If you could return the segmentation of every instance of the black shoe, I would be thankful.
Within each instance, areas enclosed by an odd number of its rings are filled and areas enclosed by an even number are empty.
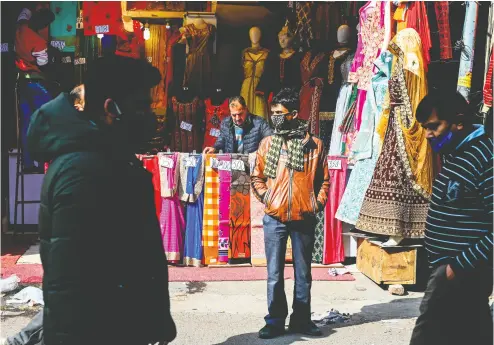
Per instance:
[[[283,328],[272,325],[266,324],[259,332],[259,338],[264,339],[270,339],[283,335],[285,331],[283,326]]]
[[[322,331],[312,322],[307,323],[309,324],[298,325],[294,325],[290,324],[289,328],[289,332],[292,333],[300,333],[305,335],[314,336],[322,336]]]

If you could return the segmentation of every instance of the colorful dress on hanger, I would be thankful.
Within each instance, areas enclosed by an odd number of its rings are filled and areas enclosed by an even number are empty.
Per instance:
[[[219,179],[218,170],[212,168],[212,158],[216,158],[216,155],[209,154],[204,156],[205,162],[205,175],[204,198],[203,234],[203,244],[204,252],[203,263],[206,265],[218,263],[218,250],[219,228]]]
[[[177,97],[173,97],[171,108],[172,112],[170,122],[173,127],[171,146],[171,150],[178,152],[186,152],[191,153],[194,149],[199,153],[202,149],[202,142],[203,138],[202,129],[202,108],[200,100],[196,97],[190,103],[182,103],[178,101]]]
[[[216,155],[219,165],[218,169],[219,183],[219,222],[218,245],[218,263],[227,263],[229,258],[230,226],[230,206],[232,177],[231,164],[231,156],[228,154]]]
[[[204,202],[204,194],[203,190],[204,184],[204,166],[201,154],[193,157],[185,153],[180,155],[180,170],[181,180],[179,192],[181,201],[186,202],[186,222],[184,252],[184,265],[191,266],[200,267],[203,258],[202,237],[203,222]],[[185,166],[190,156],[195,162],[196,166]]]
[[[369,1],[366,5],[359,10],[360,26],[360,31],[357,49],[349,77],[349,82],[357,84],[358,92],[354,125],[355,130],[359,131],[362,111],[364,105],[367,91],[374,73],[374,62],[378,57],[385,38],[385,23],[384,19],[385,5],[385,1]]]
[[[230,239],[229,262],[232,264],[249,263],[251,255],[251,230],[250,207],[250,167],[248,159],[248,155],[238,154],[231,154],[232,170],[231,184],[230,213]]]
[[[253,114],[266,118],[268,113],[264,97],[254,94],[264,72],[265,63],[268,57],[269,50],[264,48],[259,49],[247,48],[242,52],[242,64],[244,72],[244,80],[242,84],[240,94],[245,100],[249,110]]]
[[[187,40],[189,51],[187,55],[185,72],[184,76],[183,85],[189,87],[200,95],[204,95],[210,90],[212,83],[213,67],[212,63],[213,49],[213,45],[215,37],[216,27],[209,23],[205,28],[199,29],[193,24],[189,24],[184,27],[184,35]]]
[[[185,223],[183,210],[178,193],[180,169],[179,153],[168,154],[164,153],[158,153],[160,168],[161,189],[162,201],[160,224],[162,234],[163,246],[169,263],[180,263],[182,259],[183,255]],[[167,160],[172,163],[168,166],[163,160]]]
[[[339,129],[341,124],[347,113],[354,85],[348,82],[348,77],[354,57],[354,53],[348,56],[341,64],[340,70],[341,70],[342,83],[338,93],[334,116],[334,121],[329,122],[323,122],[321,125],[321,136],[325,147],[329,142],[329,154],[335,156],[341,155],[344,153],[343,136]],[[330,84],[329,89],[330,90],[337,85],[335,84]],[[329,135],[325,134],[330,131]]]
[[[212,104],[212,100],[209,98],[204,101],[205,109],[205,119],[206,123],[205,128],[203,149],[206,147],[213,147],[216,141],[219,134],[220,127],[221,121],[230,115],[228,100],[229,99],[225,99],[223,103],[219,105]]]
[[[415,118],[415,112],[418,105],[427,92],[427,84],[420,38],[414,29],[404,29],[393,38],[388,49],[394,55],[392,75],[389,84],[389,118],[383,113],[379,126],[387,122],[387,128],[382,148],[374,172],[372,180],[366,192],[356,227],[361,230],[382,235],[400,236],[406,238],[421,238],[424,234],[426,217],[435,173],[434,156],[426,137],[426,132]]]
[[[265,266],[267,262],[266,259],[264,238],[263,221],[265,205],[256,198],[253,193],[253,189],[250,189],[250,211],[251,233],[251,262],[253,266]],[[249,154],[249,161],[250,171],[253,171],[256,159],[256,152],[254,152]]]
[[[153,156],[137,155],[138,159],[142,161],[145,169],[152,174],[152,179],[154,191],[155,203],[157,215],[157,218],[160,219],[162,204],[161,184],[160,177],[160,170],[159,161],[157,156]]]
[[[66,53],[75,53],[76,32],[77,1],[61,1],[59,2],[50,2],[50,9],[55,15],[55,20],[50,25],[50,34],[52,38],[52,41],[64,41],[62,51]]]
[[[344,222],[355,225],[358,219],[363,200],[366,192],[371,182],[375,167],[379,156],[381,143],[379,136],[376,132],[376,127],[380,120],[382,114],[385,101],[385,96],[388,90],[388,84],[391,73],[392,55],[389,51],[381,52],[380,58],[374,62],[379,71],[374,75],[371,83],[363,110],[362,125],[353,146],[352,157],[356,162],[352,171],[336,215],[336,218]]]
[[[299,118],[304,119],[308,119],[310,124],[309,131],[315,135],[319,135],[319,115],[320,103],[324,85],[323,75],[321,72],[322,62],[325,57],[325,53],[320,53],[313,57],[310,51],[305,54],[300,66],[301,76],[300,105]]]

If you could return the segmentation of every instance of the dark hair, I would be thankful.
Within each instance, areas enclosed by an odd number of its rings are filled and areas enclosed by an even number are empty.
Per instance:
[[[234,96],[229,98],[229,105],[232,105],[232,103],[237,102],[243,107],[245,108],[247,106],[246,103],[245,99],[241,96]]]
[[[29,27],[35,31],[37,31],[49,26],[55,19],[55,16],[53,12],[49,9],[44,8],[39,10],[38,10],[33,13],[29,21]]]
[[[277,95],[273,97],[271,105],[281,105],[288,109],[290,112],[299,110],[300,101],[299,100],[299,93],[296,89],[292,88],[284,88],[279,91]]]
[[[84,80],[85,94],[85,111],[89,112],[89,117],[96,121],[99,118],[100,112],[106,99],[110,98],[116,101],[123,100],[134,92],[148,90],[158,84],[161,80],[161,76],[158,70],[145,60],[140,60],[119,56],[108,56],[96,60],[89,64],[87,72]]]
[[[444,120],[450,123],[457,123],[460,118],[458,117],[461,113],[461,122],[467,124],[472,122],[472,114],[469,105],[463,96],[455,90],[433,89],[425,96],[419,104],[416,111],[416,119],[421,123],[426,122],[429,118],[435,109],[437,116],[440,120]]]

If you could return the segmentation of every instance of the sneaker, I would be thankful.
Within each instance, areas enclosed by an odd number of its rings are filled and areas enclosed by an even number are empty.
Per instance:
[[[266,324],[259,332],[259,338],[264,339],[270,339],[283,335],[285,331],[283,326],[283,328],[272,325]]]
[[[315,325],[312,321],[307,324],[303,325],[294,325],[290,324],[289,328],[289,332],[292,333],[300,333],[305,335],[314,336],[322,336],[322,332],[316,324]]]

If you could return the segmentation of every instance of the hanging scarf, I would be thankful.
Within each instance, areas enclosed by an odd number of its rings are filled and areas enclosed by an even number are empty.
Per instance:
[[[295,119],[296,123],[293,124],[297,127],[295,129],[277,130],[274,131],[272,142],[266,157],[265,176],[275,179],[281,150],[286,137],[287,138],[288,158],[287,168],[299,171],[304,171],[304,154],[302,142],[308,130],[309,122],[304,120]]]

